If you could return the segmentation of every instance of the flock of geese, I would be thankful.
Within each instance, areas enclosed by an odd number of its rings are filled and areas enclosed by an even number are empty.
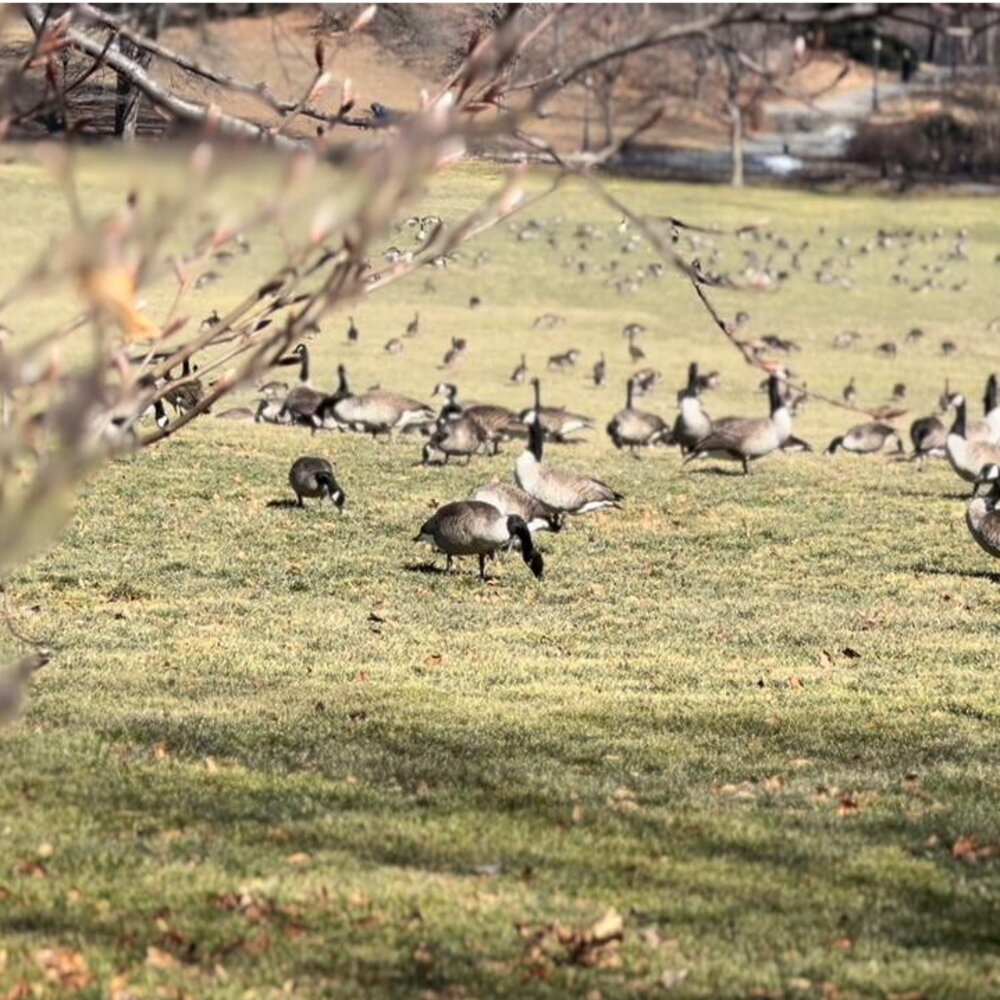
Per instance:
[[[522,354],[507,380],[513,385],[531,384],[533,403],[519,412],[495,403],[463,398],[455,381],[440,381],[431,391],[431,403],[377,386],[356,393],[343,363],[331,392],[312,385],[309,348],[303,342],[277,364],[298,366],[297,382],[271,381],[261,386],[256,408],[236,407],[217,414],[221,418],[297,426],[319,431],[357,432],[377,437],[414,436],[420,443],[420,463],[431,466],[470,462],[479,455],[494,460],[511,441],[521,443],[510,482],[489,481],[464,498],[444,504],[415,536],[444,554],[449,571],[457,557],[476,555],[484,580],[487,560],[505,549],[519,550],[529,570],[540,579],[545,565],[534,537],[541,531],[559,532],[568,517],[621,506],[623,495],[597,477],[549,462],[545,446],[572,442],[596,427],[593,417],[542,403],[542,386]],[[855,244],[820,227],[816,239],[794,242],[760,225],[736,231],[736,258],[718,234],[662,219],[663,233],[698,257],[691,264],[707,286],[737,289],[774,289],[799,275],[849,291],[861,275],[860,261],[878,254],[892,260],[891,283],[921,294],[964,291],[968,280],[962,270],[969,260],[967,231],[879,229],[872,238]],[[642,449],[678,447],[685,464],[706,459],[736,462],[747,476],[753,465],[772,453],[813,451],[809,444],[793,434],[793,420],[806,395],[791,387],[788,360],[801,349],[793,339],[772,335],[749,338],[750,314],[739,311],[730,327],[737,344],[769,373],[759,387],[767,394],[767,410],[756,415],[712,417],[704,405],[705,395],[720,384],[719,372],[703,372],[692,362],[669,419],[640,403],[663,378],[653,367],[638,368],[625,380],[623,405],[605,425],[612,445],[638,457]],[[970,420],[965,399],[945,388],[936,413],[912,422],[910,455],[893,423],[906,411],[892,408],[907,397],[906,385],[896,382],[889,404],[870,411],[875,418],[851,427],[828,443],[824,453],[884,454],[917,460],[946,459],[957,474],[974,486],[967,513],[970,533],[985,550],[1000,558],[1000,408],[997,404],[997,379],[987,379],[982,420]],[[640,260],[645,237],[625,220],[612,227],[568,223],[559,218],[510,225],[516,243],[538,241],[560,255],[561,266],[625,295],[664,275],[662,264]],[[295,461],[288,478],[297,500],[323,498],[342,509],[346,499],[328,459],[306,456]],[[415,217],[396,227],[398,243],[383,254],[390,263],[415,253],[439,219]],[[203,391],[195,369],[185,366],[162,400],[180,413],[198,401]],[[922,342],[924,331],[916,327],[898,339],[869,345],[874,356],[890,359]],[[571,346],[549,356],[544,368],[556,377],[581,365],[582,351]],[[646,363],[641,323],[625,324],[622,334],[632,367]],[[402,334],[383,345],[386,355],[399,355],[421,330],[421,313],[415,312]],[[456,367],[469,347],[465,338],[454,337],[441,362],[444,369]],[[847,329],[832,340],[837,351],[865,349],[863,334]],[[547,332],[566,325],[566,316],[546,312],[536,318],[531,328]],[[597,389],[608,384],[608,362],[602,352],[588,373]],[[859,390],[853,377],[843,390],[844,403],[855,407]],[[357,346],[362,334],[351,316],[345,343]],[[491,252],[480,249],[470,261],[473,270],[487,265]],[[435,268],[450,268],[461,257],[457,252],[433,261]],[[959,347],[951,340],[940,343],[941,355],[952,355]],[[155,412],[158,424],[168,422],[163,402]],[[433,295],[437,285],[428,277],[422,291]],[[941,419],[948,408],[955,410],[950,427]],[[471,295],[469,308],[481,308],[480,295]],[[405,247],[406,232],[412,233],[413,249]]]

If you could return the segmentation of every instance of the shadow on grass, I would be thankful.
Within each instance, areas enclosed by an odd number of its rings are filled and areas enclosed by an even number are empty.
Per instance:
[[[921,499],[967,501],[970,497],[970,491],[959,493],[944,493],[936,491],[928,491],[901,489],[888,489],[880,491],[884,494],[899,497],[907,497]]]
[[[911,568],[912,572],[919,575],[928,575],[952,577],[960,577],[968,579],[980,579],[987,580],[995,584],[1000,584],[1000,572],[996,572],[956,569],[952,569],[945,567],[936,567],[923,564],[919,564]]]
[[[431,562],[417,563],[404,564],[402,568],[407,572],[412,573],[417,573],[429,575],[447,575],[448,571],[443,567]]]
[[[747,478],[742,471],[742,469],[729,469],[712,466],[705,468],[686,468],[685,471],[691,474],[698,475],[709,475],[723,477],[730,477]]]
[[[300,506],[297,501],[289,499],[275,499],[267,502],[266,507],[272,509],[296,509]]]

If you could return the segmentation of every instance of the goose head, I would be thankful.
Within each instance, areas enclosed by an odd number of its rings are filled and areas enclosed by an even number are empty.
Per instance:
[[[833,455],[843,442],[843,436],[838,436],[831,441],[824,453],[827,455]]]
[[[516,537],[520,540],[522,558],[535,577],[541,580],[543,573],[544,563],[540,552],[535,548],[530,530],[527,523],[519,515],[509,515],[506,520],[507,533],[511,538]]]
[[[441,396],[446,397],[449,401],[453,402],[457,395],[457,388],[454,383],[440,382],[434,386],[432,394],[433,397]]]
[[[997,407],[997,399],[998,393],[997,378],[995,374],[991,373],[988,378],[986,384],[984,398],[984,414],[988,415],[993,410]]]

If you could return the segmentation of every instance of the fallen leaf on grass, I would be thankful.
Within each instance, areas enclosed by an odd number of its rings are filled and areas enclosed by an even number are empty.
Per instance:
[[[825,650],[821,650],[819,654],[819,660],[820,666],[827,669],[833,667],[834,663],[833,658],[829,652]]]
[[[311,855],[306,852],[296,852],[286,857],[286,863],[293,866],[300,866],[308,863],[311,859]]]
[[[659,980],[660,984],[664,989],[669,990],[677,989],[684,984],[689,974],[689,970],[685,969],[669,969],[663,971]]]
[[[929,1000],[928,995],[919,990],[914,990],[901,993],[888,994],[888,1000]]]
[[[147,949],[146,959],[145,962],[148,967],[156,969],[165,969],[173,967],[177,964],[176,958],[170,953],[151,945]]]
[[[624,936],[624,922],[617,910],[611,908],[589,928],[569,927],[557,921],[537,927],[517,925],[518,935],[527,942],[523,961],[529,966],[529,974],[535,978],[547,978],[554,962],[568,962],[586,968],[612,969],[621,967],[620,947]]]
[[[619,787],[608,800],[608,804],[612,810],[623,813],[632,813],[640,808],[639,804],[635,799],[634,793],[630,789],[623,787]]]
[[[851,647],[846,647],[841,651],[843,656],[849,659],[860,659],[862,655],[861,653]]]
[[[438,653],[433,653],[425,657],[423,661],[424,665],[428,667],[436,667],[441,665],[443,661],[442,655]]]
[[[978,839],[972,836],[965,836],[955,841],[952,848],[952,857],[966,863],[973,864],[995,859],[1000,856],[1000,845],[994,844],[980,845]]]
[[[853,941],[849,938],[845,937],[841,937],[831,941],[830,948],[833,950],[843,952],[847,952],[853,950]]]
[[[860,804],[858,798],[854,793],[847,792],[839,797],[836,813],[838,817],[852,817],[858,815],[860,811]]]
[[[45,980],[67,991],[77,991],[89,985],[92,980],[86,961],[81,954],[68,949],[42,949],[35,954],[35,962],[42,969]]]
[[[787,684],[790,689],[799,689],[804,688],[804,682],[798,676],[793,676],[788,679]]]

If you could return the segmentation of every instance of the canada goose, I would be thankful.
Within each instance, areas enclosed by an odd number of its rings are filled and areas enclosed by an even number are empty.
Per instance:
[[[520,357],[520,362],[512,372],[509,381],[514,384],[518,384],[523,383],[527,375],[526,355],[522,354]]]
[[[689,364],[687,386],[679,395],[679,403],[680,411],[675,421],[672,432],[674,440],[685,454],[711,432],[711,421],[698,399],[698,371],[696,362]]]
[[[284,398],[288,393],[288,385],[284,382],[274,380],[270,381],[259,387],[259,391],[264,398],[271,399]]]
[[[836,349],[844,349],[851,346],[856,341],[861,339],[861,335],[858,331],[852,330],[847,330],[837,334],[833,341],[833,347]]]
[[[858,454],[872,454],[883,450],[887,443],[895,443],[895,452],[901,452],[903,448],[902,442],[894,428],[886,424],[875,422],[870,422],[854,426],[846,433],[833,439],[826,450],[826,455],[832,455],[840,448],[846,451]]]
[[[332,466],[330,462],[322,458],[303,456],[295,460],[289,471],[289,483],[296,495],[299,508],[304,506],[303,497],[317,498],[327,496],[339,510],[343,508],[346,498],[344,493],[335,480]]]
[[[607,380],[606,369],[606,364],[603,352],[602,351],[598,361],[594,364],[592,372],[592,377],[595,387],[601,387],[606,384]]]
[[[534,415],[529,426],[528,446],[518,458],[515,467],[515,481],[527,493],[556,511],[579,514],[611,507],[619,507],[623,496],[606,484],[592,477],[567,470],[554,468],[542,464],[543,440],[542,408],[540,402],[540,383],[537,378],[532,380],[535,393]]]
[[[575,366],[580,356],[580,351],[574,348],[563,353],[550,356],[547,363],[548,370],[565,370]]]
[[[451,457],[464,457],[466,466],[471,460],[471,456],[480,450],[484,442],[484,436],[478,424],[471,417],[461,414],[445,414],[440,416],[428,442],[423,447],[422,460],[424,464],[430,464],[435,454],[443,456],[443,464],[448,464]]]
[[[967,427],[965,436],[968,441],[982,441],[995,444],[1000,443],[1000,409],[998,405],[997,379],[995,374],[991,373],[987,380],[983,399],[984,411],[984,419]]]
[[[922,339],[924,335],[924,331],[920,328],[914,327],[908,331],[904,339],[906,343],[916,343]]]
[[[645,351],[634,342],[634,338],[629,338],[629,343],[628,347],[629,357],[632,363],[637,363],[646,359]]]
[[[197,367],[192,369],[189,358],[185,358],[182,363],[182,369],[181,378],[175,382],[171,382],[170,388],[161,397],[174,408],[176,414],[180,414],[195,407],[200,401],[204,394],[204,388],[201,380],[193,376],[192,372],[197,371]]]
[[[947,436],[945,445],[946,455],[954,471],[962,478],[973,483],[987,464],[1000,464],[1000,446],[983,441],[966,441],[966,402],[963,396],[958,395],[952,398],[956,413],[954,422]]]
[[[765,418],[751,418],[729,417],[713,421],[712,431],[692,448],[685,462],[706,456],[741,461],[744,475],[749,475],[750,462],[761,458],[780,448],[791,433],[792,418],[782,399],[779,380],[775,375],[770,375],[768,382],[770,416]]]
[[[398,338],[391,338],[384,346],[384,352],[393,355],[398,355],[403,351],[404,347],[402,340]]]
[[[640,396],[645,395],[651,392],[662,376],[660,372],[652,368],[647,367],[635,372],[631,377],[635,388],[635,395]]]
[[[233,407],[216,414],[216,419],[222,419],[240,421],[255,421],[255,412],[247,407]],[[266,404],[266,401],[262,400],[261,402]]]
[[[895,358],[897,353],[897,347],[895,343],[891,341],[885,341],[876,348],[876,352],[890,358]]]
[[[1000,558],[1000,513],[997,509],[997,503],[1000,498],[1000,465],[992,463],[982,468],[974,483],[972,496],[968,502],[966,513],[966,522],[971,535],[984,551],[995,558]],[[979,496],[980,487],[988,484],[990,488],[986,496]]]
[[[470,419],[476,426],[479,432],[481,441],[490,445],[491,454],[498,454],[500,443],[509,439],[511,435],[524,429],[516,414],[505,407],[493,404],[477,403],[462,404],[458,398],[457,387],[452,383],[438,383],[434,388],[432,396],[444,395],[447,400],[438,417],[451,417],[461,414]]]
[[[169,419],[162,399],[158,399],[153,403],[154,415],[154,420],[157,427],[164,430],[169,424]]]
[[[542,579],[544,565],[542,557],[535,547],[527,523],[517,515],[505,516],[492,504],[474,500],[447,503],[423,524],[414,541],[429,543],[446,555],[446,567],[450,572],[455,556],[474,555],[478,557],[480,579],[486,581],[486,557],[509,545],[514,538],[519,541],[523,560],[536,578]]]
[[[350,395],[334,403],[330,412],[338,424],[373,435],[401,430],[417,424],[425,424],[434,419],[434,411],[425,404],[400,394],[381,389],[377,389],[358,395]]]
[[[626,325],[625,326],[622,331],[622,336],[627,339],[633,339],[637,336],[639,336],[646,332],[646,327],[642,324],[633,322]]]
[[[522,411],[517,415],[520,422],[526,427],[532,423],[538,416],[544,435],[550,440],[562,443],[567,443],[573,440],[567,436],[576,431],[593,429],[594,424],[591,418],[568,411],[563,408],[549,407],[542,407],[541,409],[531,408]]]
[[[914,420],[910,428],[910,437],[913,447],[913,457],[922,463],[925,458],[942,458],[946,456],[945,450],[947,435],[947,431],[938,417],[933,415]]]
[[[851,377],[848,383],[844,388],[842,394],[843,401],[849,405],[854,405],[857,399],[857,395],[854,376]]]
[[[474,310],[479,308],[481,304],[481,298],[477,295],[472,295],[469,299],[469,308]]]
[[[278,401],[272,400],[260,399],[258,403],[254,416],[255,422],[262,422],[274,424],[286,424],[290,422],[291,418],[285,410],[283,401],[279,403]]]
[[[419,312],[415,312],[413,319],[408,323],[405,332],[405,337],[413,337],[417,335],[419,331],[420,322],[419,317]]]
[[[359,340],[360,335],[359,330],[354,321],[353,317],[349,317],[349,325],[346,336],[347,342],[350,346],[356,344]]]
[[[27,689],[35,672],[49,662],[52,654],[49,650],[45,649],[24,655],[16,662],[0,671],[0,728],[15,721],[23,710],[27,699]]]
[[[899,382],[894,385],[891,397],[891,400],[895,402],[900,402],[906,399],[907,393],[907,387],[905,383]]]
[[[956,343],[949,340],[947,340],[942,342],[940,346],[941,354],[944,356],[949,356],[955,353],[958,348]]]
[[[492,504],[505,516],[518,515],[525,521],[532,532],[543,531],[557,532],[561,530],[561,515],[530,495],[513,483],[505,483],[494,481],[477,488],[470,494],[469,499]]]
[[[467,343],[464,338],[453,338],[451,347],[446,352],[442,360],[442,367],[446,368],[450,367],[462,357],[466,349]]]
[[[626,406],[614,416],[605,429],[617,450],[627,446],[634,456],[636,448],[661,443],[668,443],[672,440],[670,429],[664,420],[655,414],[633,408],[634,383],[630,378],[626,384]]]
[[[282,416],[291,422],[305,425],[315,430],[319,423],[315,412],[325,397],[323,393],[311,387],[309,383],[310,371],[309,351],[305,344],[299,343],[292,352],[299,357],[300,368],[299,383],[287,394],[282,407]]]

